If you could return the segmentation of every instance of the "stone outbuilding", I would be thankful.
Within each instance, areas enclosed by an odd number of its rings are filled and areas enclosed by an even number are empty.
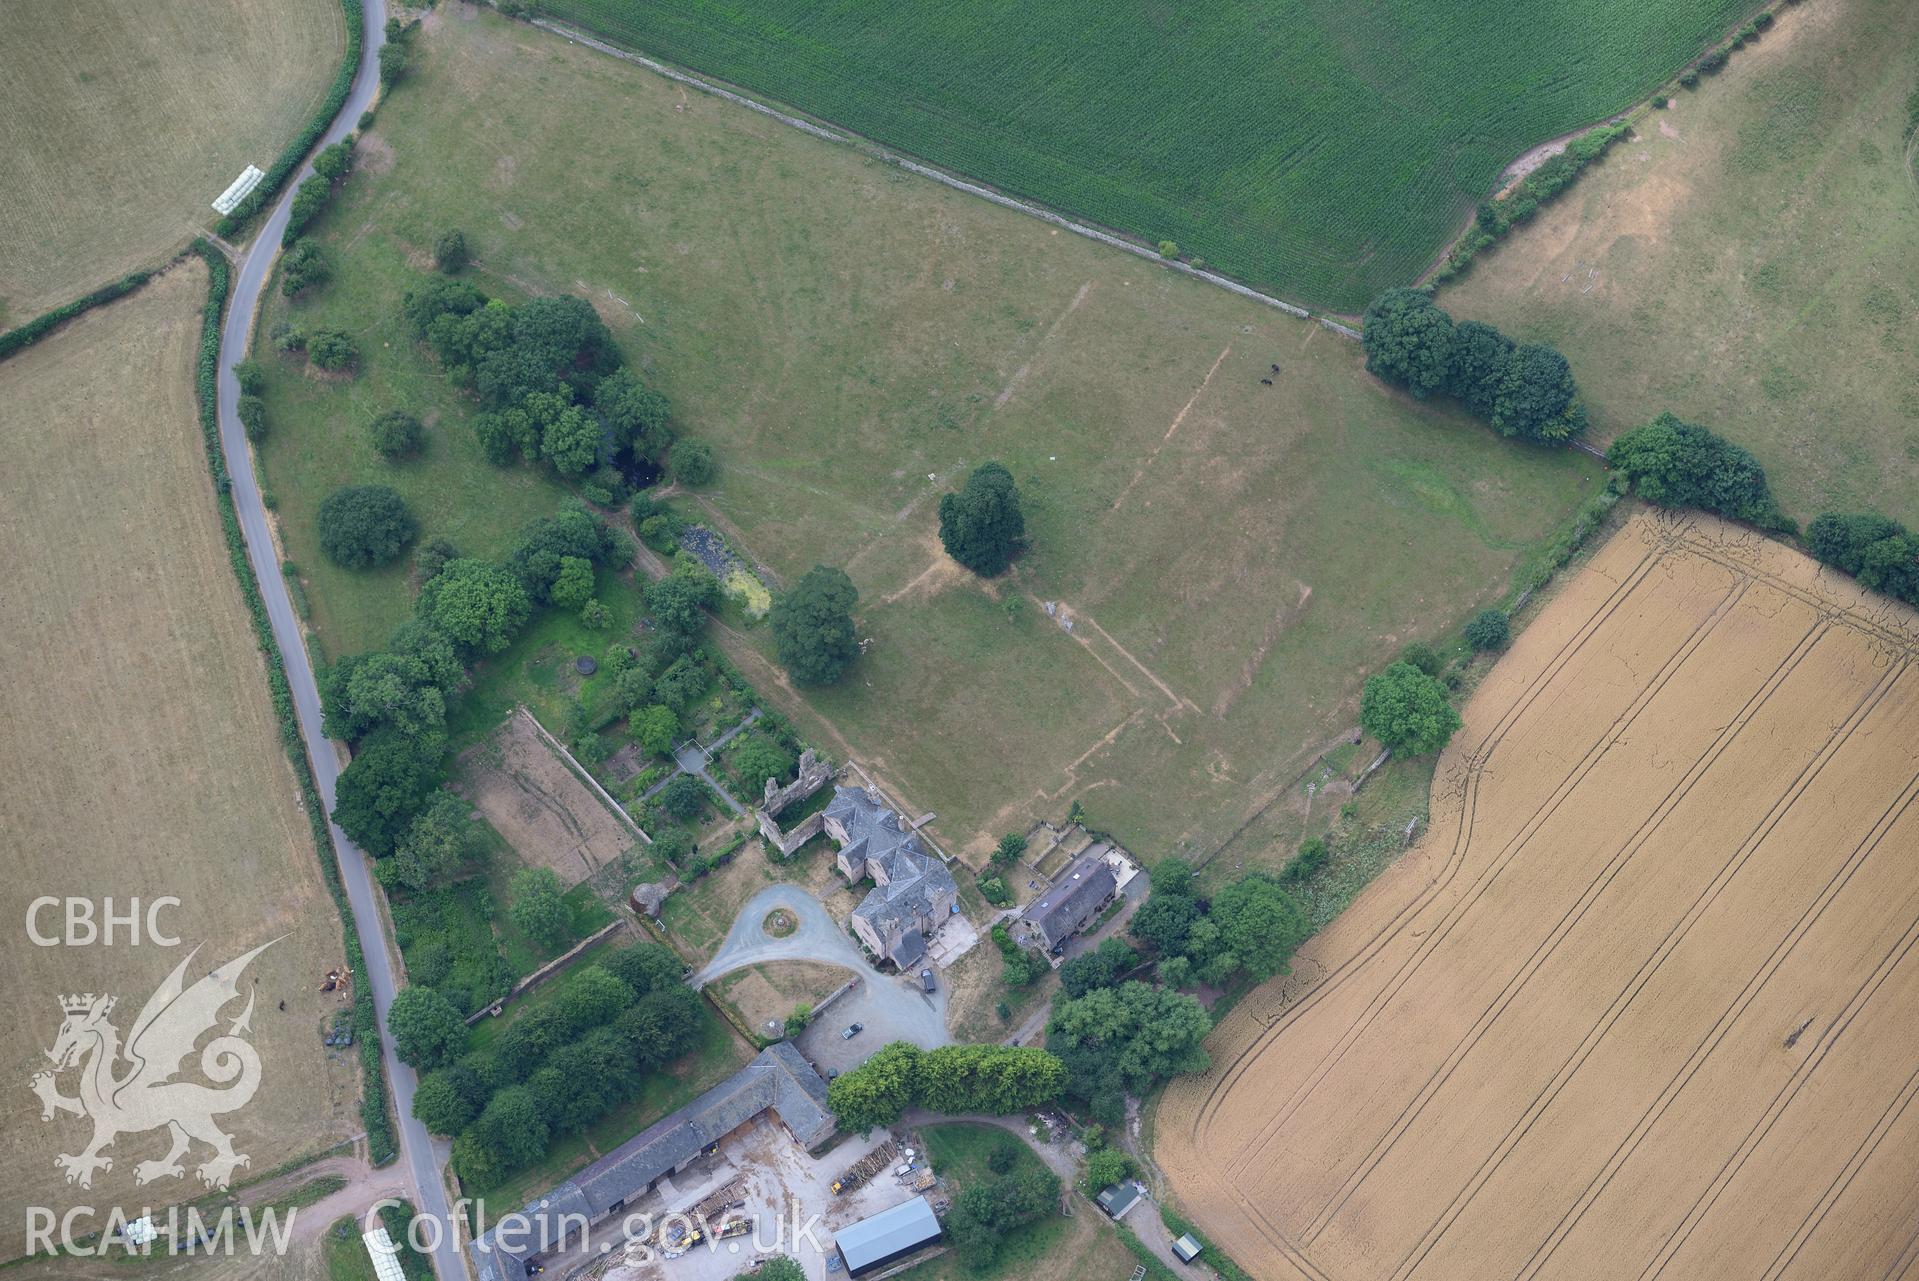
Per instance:
[[[1107,847],[1096,845],[1073,861],[1050,888],[1024,910],[1021,920],[1037,941],[1047,951],[1057,951],[1066,941],[1093,921],[1111,900],[1117,889],[1117,877],[1112,867],[1103,857]]]

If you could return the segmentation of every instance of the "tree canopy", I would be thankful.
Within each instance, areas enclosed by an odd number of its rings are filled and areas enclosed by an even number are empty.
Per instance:
[[[1510,623],[1507,613],[1498,609],[1483,610],[1466,624],[1463,635],[1467,642],[1478,652],[1504,650],[1510,642]]]
[[[467,815],[467,803],[444,789],[435,793],[424,809],[414,816],[390,857],[379,861],[375,870],[383,885],[421,891],[449,880],[452,875],[479,852],[479,845]]]
[[[659,461],[673,442],[669,403],[663,395],[648,386],[630,369],[620,369],[602,380],[595,392],[594,407],[608,429],[615,452],[624,448],[631,457]]]
[[[1662,506],[1693,506],[1770,530],[1789,527],[1771,495],[1762,466],[1749,452],[1701,427],[1664,412],[1649,423],[1621,435],[1608,450],[1607,460],[1641,498]]]
[[[335,564],[354,569],[383,566],[397,559],[418,532],[417,524],[398,493],[383,484],[338,487],[322,501],[317,513],[317,526],[322,549]]]
[[[1454,331],[1451,368],[1445,388],[1478,418],[1492,420],[1515,348],[1514,342],[1494,326],[1478,321],[1468,320],[1458,324]]]
[[[562,898],[563,891],[557,875],[552,869],[544,867],[525,867],[514,875],[511,887],[509,915],[515,926],[549,952],[558,951],[570,938],[571,914]]]
[[[1553,347],[1535,342],[1515,347],[1506,363],[1490,421],[1502,435],[1552,443],[1561,443],[1584,430],[1587,416],[1566,358]]]
[[[1066,1068],[1068,1092],[1085,1101],[1097,1119],[1111,1124],[1123,1115],[1124,1096],[1142,1094],[1156,1082],[1174,1075],[1205,1071],[1211,1063],[1201,1043],[1212,1027],[1210,1016],[1194,997],[1130,980],[1116,987],[1098,988],[1077,999],[1061,1001],[1055,1007],[1047,1028],[1047,1049],[1057,1054]]]
[[[420,615],[466,654],[474,656],[503,650],[531,617],[531,603],[519,578],[504,566],[473,558],[451,560],[440,573],[423,586],[415,607]]]
[[[348,837],[378,859],[392,854],[415,816],[438,787],[447,741],[443,731],[408,736],[389,726],[367,735],[338,779],[333,817]]]
[[[1259,981],[1287,971],[1289,958],[1309,933],[1309,923],[1297,900],[1272,877],[1253,872],[1222,889],[1209,903],[1208,916],[1218,925],[1224,945],[1250,977]]]
[[[828,685],[838,681],[859,651],[851,612],[859,593],[842,569],[817,565],[772,603],[770,623],[781,663],[799,684]]]
[[[1585,428],[1586,414],[1567,360],[1553,347],[1540,343],[1517,344],[1493,326],[1473,320],[1458,324],[1423,290],[1396,287],[1376,297],[1365,313],[1363,335],[1368,370],[1422,398],[1443,390],[1503,435],[1554,444],[1564,443]]]
[[[1855,577],[1862,586],[1919,606],[1919,538],[1898,522],[1873,513],[1827,513],[1815,518],[1807,528],[1807,547],[1817,559]]]
[[[1057,1098],[1067,1079],[1063,1063],[1046,1049],[988,1044],[950,1045],[926,1052],[906,1041],[891,1042],[865,1063],[829,1083],[829,1101],[843,1129],[861,1132],[896,1121],[905,1109],[912,1106],[949,1114],[984,1112],[1005,1115],[1037,1107]]]
[[[1368,678],[1363,689],[1360,719],[1363,728],[1393,752],[1403,755],[1422,755],[1439,751],[1462,723],[1442,684],[1410,663],[1399,661]]]
[[[1429,293],[1411,288],[1394,288],[1376,297],[1365,311],[1362,326],[1367,371],[1405,387],[1415,398],[1424,398],[1445,387],[1453,374],[1455,333],[1452,318],[1435,304]]]
[[[416,416],[403,410],[393,409],[384,412],[374,418],[369,425],[369,437],[377,453],[390,462],[413,456],[419,451],[423,437],[422,425]]]
[[[681,559],[667,576],[648,585],[644,593],[646,605],[656,623],[667,631],[689,637],[694,636],[704,629],[707,611],[718,603],[720,593],[718,581],[699,563],[688,557]]]
[[[398,991],[389,1007],[387,1023],[396,1055],[408,1065],[424,1070],[434,1068],[456,1056],[464,1045],[466,1034],[464,1019],[442,994],[432,988],[409,986]]]
[[[960,492],[943,495],[939,506],[940,536],[943,547],[955,560],[983,577],[993,577],[1005,571],[1024,540],[1025,528],[1018,490],[1009,471],[1000,463],[989,461],[974,469]]]

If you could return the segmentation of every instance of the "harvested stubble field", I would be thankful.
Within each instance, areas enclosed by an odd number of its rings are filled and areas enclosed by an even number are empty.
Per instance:
[[[1919,1202],[1919,1067],[1912,1034],[1919,1011],[1919,618],[1834,577],[1785,547],[1709,519],[1637,516],[1541,614],[1479,689],[1438,772],[1432,833],[1308,948],[1300,979],[1272,983],[1239,1005],[1213,1036],[1214,1071],[1173,1085],[1158,1113],[1158,1151],[1181,1201],[1241,1265],[1266,1278],[1880,1278],[1911,1264]]]
[[[0,329],[12,327],[135,268],[152,265],[218,219],[209,205],[250,163],[267,170],[323,99],[343,57],[346,33],[340,0],[173,0],[152,6],[108,0],[0,4],[0,183]]]
[[[358,1126],[354,1052],[322,1052],[320,1037],[343,997],[318,993],[322,972],[342,959],[341,921],[326,890],[268,692],[263,663],[221,533],[196,412],[193,378],[208,278],[198,259],[189,259],[136,294],[88,315],[0,366],[0,432],[9,443],[7,501],[0,513],[0,575],[7,584],[7,626],[0,630],[0,749],[0,842],[8,872],[0,896],[8,962],[0,991],[10,1033],[0,1063],[9,1158],[0,1177],[0,1258],[24,1248],[22,1205],[165,1205],[204,1193],[192,1169],[211,1153],[196,1143],[184,1178],[162,1177],[135,1191],[135,1165],[167,1151],[165,1131],[123,1134],[90,1190],[64,1185],[53,1156],[82,1150],[92,1129],[68,1114],[44,1124],[28,1079],[44,1067],[62,1020],[61,995],[92,991],[120,998],[111,1019],[125,1036],[145,1000],[196,945],[189,981],[271,939],[282,939],[253,962],[253,1040],[263,1064],[260,1091],[245,1108],[219,1118],[251,1165],[235,1174],[238,1182],[345,1137]],[[24,932],[29,902],[43,895],[143,900],[171,894],[182,901],[159,919],[183,944],[82,947],[34,947]],[[77,1092],[71,1071],[58,1080],[64,1094]],[[183,1079],[200,1080],[194,1057]]]
[[[844,565],[862,593],[857,621],[872,645],[838,689],[784,690],[766,626],[717,632],[746,677],[830,756],[860,760],[915,812],[937,811],[936,840],[968,858],[1083,796],[1097,824],[1142,850],[1209,849],[1355,721],[1359,674],[1411,639],[1441,636],[1495,597],[1600,480],[1590,459],[1517,447],[1439,406],[1413,404],[1364,374],[1356,343],[929,182],[487,11],[441,5],[415,43],[409,79],[383,104],[363,165],[315,229],[337,263],[334,280],[293,304],[274,298],[267,319],[353,331],[366,359],[351,383],[324,382],[269,354],[264,468],[290,554],[311,579],[315,626],[333,655],[381,644],[412,605],[404,564],[368,574],[330,567],[316,543],[314,511],[338,483],[391,483],[421,517],[423,538],[448,537],[466,554],[500,555],[527,519],[552,512],[563,492],[538,470],[486,465],[471,427],[472,408],[404,331],[398,310],[442,229],[461,226],[475,250],[477,283],[500,297],[567,291],[592,299],[631,358],[670,398],[679,430],[715,446],[718,483],[680,501],[787,584],[817,563]],[[1005,460],[1024,491],[1032,547],[1008,577],[985,585],[946,560],[936,541],[938,495],[987,457]],[[431,423],[423,457],[394,467],[367,444],[366,421],[397,406]],[[577,146],[579,120],[619,122]]]
[[[1150,244],[1167,239],[1248,282],[1318,306],[1357,312],[1381,288],[1406,283],[1424,268],[1508,163],[1534,144],[1603,118],[1645,96],[1752,6],[1747,0],[1514,5],[1507,0],[1416,0],[1360,6],[1329,0],[1226,0],[1187,6],[1078,0],[1023,5],[911,1],[889,5],[883,22],[867,6],[787,0],[549,0],[540,8],[658,56],[751,88],[937,165],[1132,234]]]
[[[1823,510],[1877,509],[1908,523],[1919,522],[1919,135],[1909,133],[1909,96],[1919,89],[1919,7],[1906,0],[1825,0],[1781,9],[1778,25],[1699,86],[1639,122],[1636,136],[1440,296],[1454,314],[1537,335],[1561,347],[1577,369],[1599,443],[1666,410],[1708,425],[1757,454],[1785,508],[1803,521]]]

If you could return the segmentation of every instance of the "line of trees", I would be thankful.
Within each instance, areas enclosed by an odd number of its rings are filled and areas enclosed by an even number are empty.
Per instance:
[[[467,1030],[444,999],[430,989],[409,987],[395,997],[388,1019],[397,1055],[424,1072],[412,1112],[433,1133],[454,1139],[454,1164],[462,1178],[485,1185],[542,1157],[553,1138],[586,1128],[611,1109],[638,1097],[649,1075],[685,1053],[697,1041],[703,1016],[700,996],[682,982],[683,966],[674,954],[658,944],[641,944],[617,950],[600,963],[576,970],[553,1000],[517,1014],[486,1049],[463,1053]]]
[[[1038,1107],[1057,1098],[1066,1082],[1066,1069],[1055,1055],[1037,1047],[1013,1047],[994,1044],[945,1046],[927,1052],[905,1040],[887,1044],[863,1064],[829,1083],[828,1102],[843,1129],[860,1132],[894,1123],[909,1106],[949,1114],[984,1113],[1003,1115]]]
[[[1456,324],[1425,290],[1395,288],[1376,296],[1364,314],[1363,339],[1368,372],[1404,387],[1417,399],[1445,393],[1505,436],[1561,445],[1584,431],[1587,413],[1564,355],[1544,343],[1517,343],[1493,326],[1475,320]]]

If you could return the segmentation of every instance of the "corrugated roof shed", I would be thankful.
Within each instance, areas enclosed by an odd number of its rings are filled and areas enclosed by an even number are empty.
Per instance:
[[[901,1255],[937,1238],[941,1232],[940,1225],[924,1195],[836,1231],[835,1241],[849,1273],[855,1273]]]
[[[1141,1198],[1141,1192],[1137,1184],[1130,1181],[1109,1186],[1098,1194],[1096,1200],[1099,1207],[1111,1217],[1116,1219],[1122,1217]]]

